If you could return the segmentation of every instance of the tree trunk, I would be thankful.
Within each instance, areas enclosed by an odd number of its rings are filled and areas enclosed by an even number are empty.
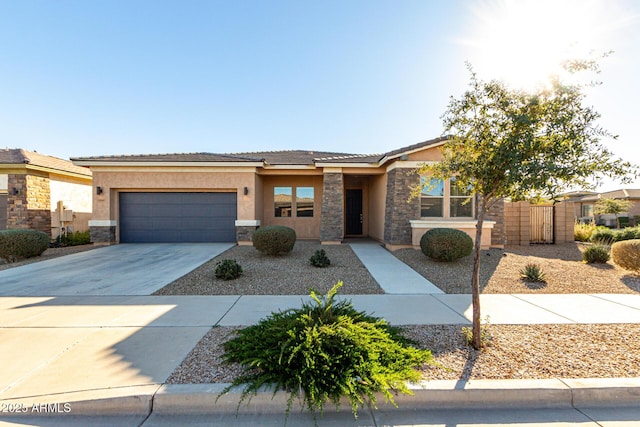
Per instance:
[[[481,337],[481,319],[480,296],[480,266],[481,244],[483,225],[486,209],[485,200],[483,196],[478,197],[476,234],[474,246],[473,263],[472,288],[472,306],[473,310],[472,321],[472,344],[475,349],[479,350],[484,346]]]

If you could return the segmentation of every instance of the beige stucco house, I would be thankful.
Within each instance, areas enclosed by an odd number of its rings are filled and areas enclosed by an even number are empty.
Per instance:
[[[636,225],[640,224],[640,189],[621,189],[600,193],[587,192],[575,194],[570,194],[567,199],[574,202],[576,219],[582,222],[588,222],[593,221],[598,224],[612,227],[616,225],[616,215],[610,214],[605,214],[599,215],[595,214],[595,205],[599,200],[604,198],[611,199],[626,200],[634,203],[628,212],[618,215],[620,217],[627,217],[630,225]]]
[[[448,181],[438,183],[431,191],[409,202],[410,187],[418,183],[421,178],[414,172],[421,163],[441,160],[440,147],[446,142],[442,137],[382,154],[369,155],[297,150],[223,154],[208,153],[131,155],[72,158],[75,165],[90,168],[93,174],[93,216],[89,224],[93,242],[111,243],[124,242],[177,242],[226,241],[248,244],[254,231],[261,226],[278,224],[294,228],[299,239],[318,239],[324,243],[338,243],[348,237],[368,237],[384,243],[389,247],[416,246],[426,230],[437,227],[450,227],[464,230],[473,236],[475,229],[473,198],[469,194],[457,193]],[[504,245],[503,208],[500,204],[490,215],[482,243],[484,247]]]
[[[88,229],[88,222],[91,217],[92,199],[92,179],[90,169],[74,165],[70,161],[21,149],[0,149],[0,229],[11,229],[30,228],[46,232],[54,238],[64,231],[83,231]]]

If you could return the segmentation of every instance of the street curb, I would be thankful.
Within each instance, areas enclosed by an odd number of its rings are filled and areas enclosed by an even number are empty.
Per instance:
[[[602,379],[488,380],[434,380],[409,385],[414,395],[399,394],[393,397],[400,410],[439,409],[471,409],[476,408],[507,409],[511,408],[528,409],[559,409],[605,407],[637,407],[640,400],[640,378],[608,378]],[[207,384],[173,384],[126,387],[51,395],[38,397],[38,405],[50,405],[50,411],[35,412],[29,411],[0,414],[0,418],[22,416],[132,416],[202,414],[280,414],[286,411],[288,394],[265,389],[252,396],[248,404],[246,400],[241,403],[242,387],[234,387],[228,393],[220,395],[229,383]],[[26,398],[2,400],[3,405],[31,405]],[[379,393],[376,401],[380,409],[393,408]],[[344,399],[338,412],[352,412],[349,403]],[[70,411],[63,411],[65,403],[70,405]],[[301,403],[294,401],[294,409]],[[327,410],[333,410],[332,405],[328,405]]]
[[[640,401],[640,378],[615,378],[611,379],[486,380],[430,381],[410,385],[413,395],[398,394],[394,399],[400,410],[431,409],[510,408],[573,408],[637,406]],[[240,404],[241,388],[234,388],[220,397],[221,391],[229,384],[214,384],[174,385],[168,384],[161,387],[154,397],[153,406],[153,413],[157,415],[202,414],[243,413],[281,413],[285,411],[288,394],[280,392],[274,395],[273,391],[265,390],[251,396],[251,401]],[[392,406],[379,394],[377,399],[379,408]],[[350,406],[345,399],[339,410],[351,412]]]

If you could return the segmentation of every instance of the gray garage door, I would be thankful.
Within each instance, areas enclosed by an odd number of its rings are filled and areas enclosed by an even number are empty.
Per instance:
[[[137,192],[135,193],[120,193],[120,242],[125,243],[179,242],[236,242],[235,221],[237,217],[236,193],[151,193]]]

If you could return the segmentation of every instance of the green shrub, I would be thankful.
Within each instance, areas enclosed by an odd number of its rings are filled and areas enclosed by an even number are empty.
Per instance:
[[[316,250],[313,256],[311,256],[310,261],[311,264],[316,267],[322,268],[326,267],[330,265],[330,260],[326,254],[325,250],[323,249],[318,249],[320,250]]]
[[[595,244],[586,248],[582,254],[583,261],[587,263],[606,263],[610,258],[610,247],[606,245],[599,244]]]
[[[520,272],[521,278],[528,281],[533,282],[546,283],[546,278],[544,273],[539,265],[534,263],[528,263]]]
[[[422,237],[420,241],[420,246],[423,253],[429,257],[441,261],[452,261],[470,255],[473,250],[473,241],[469,235],[462,231],[448,228],[435,228],[427,231]]]
[[[231,259],[226,259],[221,261],[216,264],[215,273],[215,277],[219,279],[226,280],[232,280],[236,279],[242,275],[243,271],[242,267],[235,260]]]
[[[82,245],[89,244],[91,243],[90,237],[90,233],[87,229],[87,231],[78,231],[70,233],[60,235],[51,243],[50,247],[62,247]]]
[[[574,225],[574,240],[580,242],[588,242],[592,234],[596,228],[595,224],[593,222],[589,223],[582,223],[576,222]]]
[[[394,404],[392,391],[412,394],[404,381],[418,381],[422,376],[414,367],[434,361],[431,352],[408,346],[398,331],[383,320],[355,310],[350,301],[336,301],[335,296],[343,282],[339,282],[324,297],[311,292],[312,302],[304,303],[301,308],[273,313],[255,325],[240,330],[236,337],[225,343],[224,361],[228,363],[238,363],[249,369],[235,380],[222,394],[230,390],[233,386],[244,385],[241,403],[264,386],[289,393],[286,412],[288,416],[293,401],[300,397],[302,406],[314,414],[323,412],[325,403],[332,402],[337,406],[342,396],[348,397],[355,418],[359,409],[366,401],[376,407],[375,392],[382,392],[386,399]]]
[[[614,263],[627,270],[640,272],[640,239],[634,239],[614,243],[611,248],[611,256]]]
[[[293,249],[296,239],[296,232],[291,228],[283,226],[264,226],[266,227],[261,227],[254,232],[252,239],[254,247],[261,252],[268,255],[277,255],[281,253],[288,253]]]
[[[627,240],[640,239],[640,227],[630,227],[614,231],[614,238],[616,242],[623,241]]]
[[[14,262],[23,259],[41,255],[49,246],[50,240],[49,236],[45,233],[40,231],[27,229],[12,229],[0,231],[0,257],[10,262]]]
[[[590,240],[593,243],[605,245],[611,245],[614,241],[614,232],[606,227],[597,227],[591,235]]]

